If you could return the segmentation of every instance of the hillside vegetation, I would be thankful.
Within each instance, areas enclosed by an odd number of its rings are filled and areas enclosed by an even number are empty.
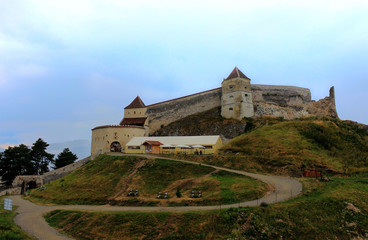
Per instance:
[[[65,211],[57,210],[47,214],[46,219],[51,225],[77,239],[105,238],[114,239],[241,239],[368,239],[368,179],[366,175],[349,178],[333,177],[331,182],[320,182],[315,179],[304,179],[304,191],[302,196],[287,202],[261,207],[232,209],[219,211],[187,212],[139,213],[126,213],[122,212],[108,213],[73,211]]]
[[[223,153],[239,156],[238,160],[239,168],[243,163],[252,162],[261,165],[262,168],[268,168],[269,170],[293,173],[298,175],[304,169],[312,169],[316,168],[326,172],[350,173],[368,170],[368,135],[366,131],[352,124],[335,119],[303,119],[305,120],[283,121],[263,125],[250,132],[237,137],[224,146]]]
[[[191,205],[204,205],[234,203],[247,200],[255,199],[265,194],[267,187],[261,182],[241,175],[215,170],[215,168],[161,159],[148,159],[144,157],[116,156],[101,155],[94,160],[68,175],[46,185],[46,190],[37,189],[32,191],[29,199],[37,202],[61,204],[111,204],[116,205],[153,206],[158,205],[162,206]],[[203,198],[190,198],[192,191],[202,191]],[[168,192],[168,199],[156,199],[158,192]],[[127,196],[128,192],[136,189],[140,192],[138,197]]]
[[[326,173],[354,173],[368,170],[368,126],[332,118],[311,118],[291,120],[268,117],[243,119],[242,121],[223,119],[215,108],[205,113],[193,115],[173,123],[161,129],[155,134],[168,133],[183,135],[192,134],[196,135],[217,134],[222,134],[226,136],[236,135],[231,141],[227,142],[218,156],[175,156],[173,157],[188,159],[200,162],[237,169],[256,172],[267,172],[277,174],[285,174],[299,177],[305,169],[317,169]],[[231,127],[231,125],[239,127],[242,123],[242,128]],[[210,117],[212,113],[215,117]]]

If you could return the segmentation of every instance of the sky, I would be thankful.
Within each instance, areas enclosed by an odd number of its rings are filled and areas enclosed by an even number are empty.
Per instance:
[[[99,125],[118,124],[123,117],[123,110],[138,94],[146,105],[214,88],[220,87],[222,82],[236,66],[251,79],[253,84],[288,85],[310,88],[313,99],[317,100],[328,95],[329,87],[335,86],[337,110],[340,118],[368,124],[367,104],[368,74],[368,1],[344,0],[327,1],[247,0],[206,1],[138,0],[131,1],[113,0],[34,1],[26,0],[0,0],[0,148],[23,143],[30,145],[40,137],[50,144],[78,140],[90,140],[92,128]]]

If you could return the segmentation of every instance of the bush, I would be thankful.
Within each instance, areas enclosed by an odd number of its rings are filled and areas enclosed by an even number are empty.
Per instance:
[[[176,195],[179,199],[180,197],[181,199],[182,195],[180,191],[180,188],[177,188]]]

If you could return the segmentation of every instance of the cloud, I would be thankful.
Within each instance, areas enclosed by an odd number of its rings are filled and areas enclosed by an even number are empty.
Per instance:
[[[366,29],[368,1],[311,1],[269,0],[251,1],[232,0],[226,1],[160,1],[79,0],[67,1],[30,1],[24,0],[20,2],[4,1],[0,9],[0,102],[1,114],[0,143],[33,143],[39,136],[52,143],[74,139],[90,139],[91,129],[98,125],[118,123],[123,116],[123,109],[139,94],[146,105],[217,87],[236,65],[257,84],[292,85],[311,88],[314,100],[327,95],[330,86],[335,85],[340,115],[368,122],[363,110],[353,114],[350,106],[357,106],[358,99],[343,98],[339,91],[353,93],[367,86],[357,83],[365,80],[368,75],[366,70],[368,33]]]
[[[0,144],[0,148],[4,150],[9,148],[10,147],[14,147],[19,145],[10,144],[6,143],[8,144]]]

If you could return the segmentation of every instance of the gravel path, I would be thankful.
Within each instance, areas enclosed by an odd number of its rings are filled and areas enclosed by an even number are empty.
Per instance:
[[[205,164],[200,164],[203,166],[208,166],[217,169],[235,173],[251,177],[266,183],[273,189],[260,199],[234,204],[211,206],[191,206],[169,207],[129,207],[102,205],[103,206],[81,205],[70,205],[48,206],[37,205],[21,198],[21,196],[10,196],[13,200],[13,204],[19,206],[17,210],[18,214],[15,218],[15,223],[21,227],[24,230],[39,239],[51,240],[55,239],[72,239],[63,235],[47,224],[43,217],[45,213],[58,209],[62,209],[94,211],[168,211],[192,211],[211,210],[250,206],[256,206],[264,202],[270,204],[287,200],[296,196],[302,192],[302,185],[299,181],[287,177],[273,176],[250,173],[238,170],[234,170]],[[182,160],[169,159],[165,158],[169,160],[184,162],[199,165],[200,163]],[[153,156],[147,155],[148,158],[157,158]]]

